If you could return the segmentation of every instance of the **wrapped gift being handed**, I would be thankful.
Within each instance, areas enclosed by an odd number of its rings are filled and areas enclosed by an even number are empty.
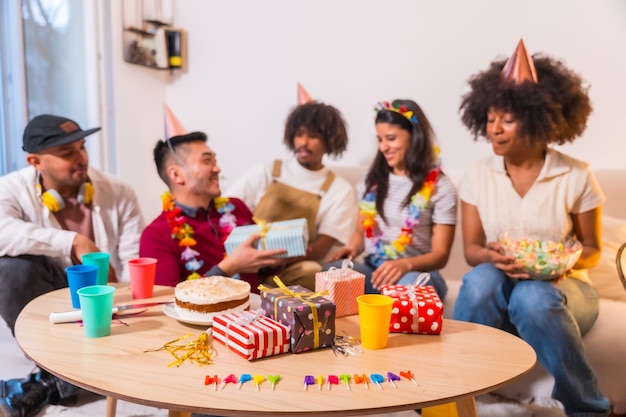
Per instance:
[[[299,285],[285,286],[278,277],[274,277],[274,281],[279,288],[269,288],[262,285],[258,287],[261,292],[261,312],[267,316],[291,328],[290,338],[291,350],[295,354],[314,349],[333,346],[335,332],[335,304],[323,296],[326,292],[313,292]]]
[[[342,263],[341,269],[332,266],[328,271],[318,272],[315,277],[315,288],[316,292],[327,290],[328,292],[327,298],[336,304],[336,317],[358,314],[358,304],[356,300],[357,297],[364,294],[365,284],[365,276],[357,271],[353,270],[353,264],[350,259],[345,259]]]
[[[289,328],[263,315],[259,312],[243,311],[244,312],[231,313],[213,316],[213,338],[244,358],[250,360],[284,353],[289,351],[290,344],[289,335]]]
[[[308,228],[306,219],[302,218],[290,220],[271,222],[255,219],[256,224],[235,227],[224,242],[224,246],[227,254],[230,254],[252,234],[259,234],[260,238],[255,244],[255,248],[264,250],[277,249],[287,249],[286,253],[276,256],[279,258],[286,258],[302,256],[306,255],[308,244]]]
[[[422,273],[417,278],[413,285],[384,285],[380,288],[381,294],[391,296],[394,300],[389,331],[393,333],[409,333],[440,334],[442,328],[442,324],[444,305],[437,294],[433,286],[424,285],[430,280],[430,274]]]

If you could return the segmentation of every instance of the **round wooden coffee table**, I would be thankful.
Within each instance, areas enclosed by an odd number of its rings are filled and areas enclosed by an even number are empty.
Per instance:
[[[123,323],[114,323],[110,336],[92,339],[85,338],[79,323],[52,324],[49,320],[49,312],[71,310],[69,289],[62,289],[38,297],[27,305],[18,318],[15,330],[16,338],[22,351],[42,368],[76,385],[112,398],[173,410],[232,416],[321,415],[346,416],[385,413],[424,407],[456,401],[460,416],[476,416],[474,396],[493,390],[527,373],[535,363],[536,357],[532,348],[522,340],[503,331],[480,325],[444,319],[442,335],[418,335],[390,334],[388,348],[380,350],[364,350],[356,355],[336,356],[329,348],[298,354],[284,354],[249,362],[215,341],[214,345],[218,353],[213,365],[200,366],[186,361],[179,367],[167,367],[174,359],[167,351],[149,351],[188,334],[197,336],[207,329],[182,323],[164,314],[161,306],[151,307],[139,314],[122,318]],[[395,389],[388,381],[380,388],[370,382],[368,390],[364,384],[336,385],[320,390],[315,386],[304,387],[304,375],[367,375],[405,372],[411,370],[419,386],[403,378]],[[267,380],[258,389],[249,381],[240,390],[235,383],[218,390],[204,384],[207,375],[223,378],[230,374],[245,375],[280,375],[281,379],[273,391]],[[336,334],[359,337],[358,316],[349,316],[336,319]],[[133,302],[128,285],[118,285],[115,297],[115,304],[129,304]],[[173,287],[156,287],[152,301],[167,301],[173,297]]]

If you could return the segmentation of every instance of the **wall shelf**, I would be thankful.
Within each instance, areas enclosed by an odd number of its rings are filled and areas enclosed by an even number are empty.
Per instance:
[[[123,0],[122,6],[123,40],[124,60],[129,63],[159,70],[178,70],[183,68],[185,62],[186,42],[185,32],[181,29],[173,27],[173,0]]]

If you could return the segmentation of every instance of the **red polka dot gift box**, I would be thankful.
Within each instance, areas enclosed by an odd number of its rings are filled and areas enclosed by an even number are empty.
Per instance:
[[[423,286],[385,285],[380,288],[381,294],[391,296],[394,300],[390,325],[389,332],[396,333],[440,334],[442,328],[442,324],[444,305],[437,294],[433,286]]]

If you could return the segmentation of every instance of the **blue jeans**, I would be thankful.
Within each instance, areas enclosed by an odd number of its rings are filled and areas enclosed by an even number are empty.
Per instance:
[[[555,282],[511,279],[489,262],[478,266],[465,275],[454,309],[453,319],[482,324],[498,328],[519,336],[533,347],[540,363],[555,379],[552,396],[563,404],[567,415],[576,417],[607,416],[610,410],[610,402],[599,391],[596,378],[585,358],[582,337],[593,325],[597,317],[599,309],[598,295],[592,286],[579,280],[571,278]]]
[[[372,274],[376,269],[371,263],[365,263],[353,262],[353,269],[365,275],[365,294],[376,294],[380,292],[372,286],[371,280]],[[437,271],[425,271],[430,273],[431,277],[430,280],[425,284],[428,285],[433,286],[439,297],[443,303],[448,290],[447,286],[441,274]],[[419,271],[410,271],[400,278],[396,285],[410,285],[414,283],[416,278],[423,272]],[[338,260],[325,265],[324,266],[321,271],[327,271],[332,267],[341,268],[343,260]]]

